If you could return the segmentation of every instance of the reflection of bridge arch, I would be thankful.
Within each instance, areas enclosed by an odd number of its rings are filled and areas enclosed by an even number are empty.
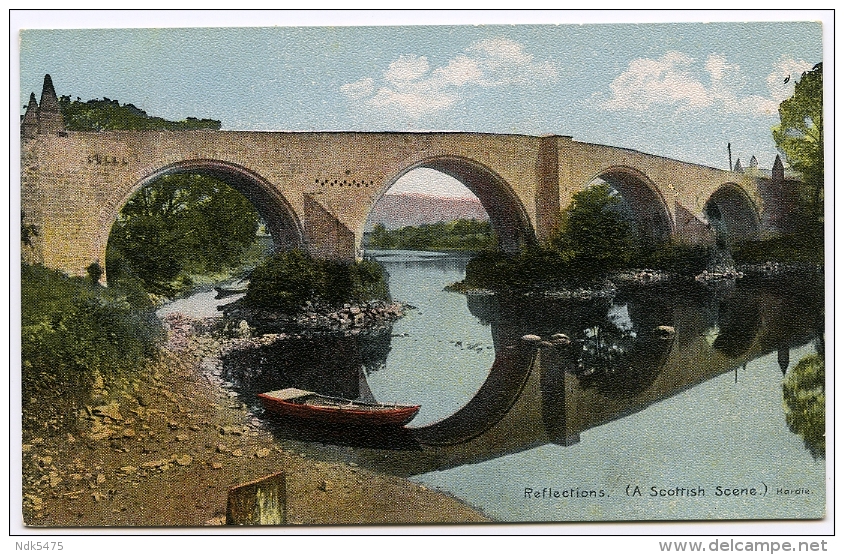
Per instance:
[[[488,397],[497,410],[488,410],[479,402],[470,402],[454,416],[472,406],[478,411],[479,422],[463,421],[467,429],[461,429],[456,420],[443,427],[452,417],[426,428],[404,429],[411,436],[401,445],[385,431],[380,438],[373,440],[374,433],[368,434],[354,460],[360,465],[393,475],[412,476],[481,462],[521,452],[550,443],[569,446],[577,443],[585,432],[644,410],[654,404],[683,392],[786,345],[797,346],[817,336],[819,330],[811,318],[821,310],[823,295],[813,301],[801,295],[807,287],[801,282],[783,290],[767,288],[736,304],[735,317],[755,304],[761,326],[755,333],[752,344],[730,354],[711,344],[703,331],[710,322],[703,316],[705,304],[710,301],[710,293],[700,297],[686,293],[672,297],[663,311],[659,321],[675,328],[674,340],[651,336],[635,358],[638,364],[658,367],[659,371],[641,371],[639,377],[648,379],[625,384],[622,391],[607,391],[586,383],[568,370],[568,354],[565,346],[519,342],[518,351],[510,350],[513,364],[503,364],[491,373],[514,373],[509,379],[510,389],[498,397]],[[440,437],[424,437],[425,430],[431,433],[440,425]],[[331,442],[316,436],[313,441]],[[536,312],[526,305],[525,312]],[[509,407],[498,419],[499,411]],[[566,314],[569,310],[553,310]]]
[[[665,199],[659,189],[648,176],[633,167],[625,166],[611,166],[594,175],[588,184],[598,180],[603,180],[620,193],[622,197],[633,212],[634,220],[633,226],[639,241],[644,244],[664,243],[670,239],[674,230],[672,217]]]
[[[734,294],[721,300],[716,299],[718,335],[714,340],[712,347],[726,356],[733,358],[741,358],[755,346],[764,327],[761,310],[761,302],[757,292],[751,290],[744,294]]]
[[[712,226],[717,221],[721,224],[726,235],[725,239],[727,243],[739,243],[745,241],[759,239],[761,228],[759,216],[754,202],[742,188],[733,183],[725,183],[711,194],[704,207],[704,214]],[[717,223],[714,227],[718,227]]]
[[[303,245],[303,235],[302,226],[294,210],[280,192],[259,175],[246,168],[233,163],[210,159],[195,159],[175,162],[157,169],[140,178],[118,202],[107,206],[99,213],[100,235],[98,243],[102,249],[100,260],[102,265],[105,260],[105,249],[112,227],[124,205],[144,187],[167,175],[184,174],[198,174],[216,179],[234,188],[251,202],[266,223],[277,250],[296,247]]]
[[[457,156],[442,155],[421,159],[408,165],[389,179],[384,185],[378,198],[382,197],[397,180],[407,173],[418,168],[425,168],[438,171],[459,181],[477,196],[488,215],[492,226],[498,238],[500,248],[507,252],[517,252],[521,246],[535,242],[535,234],[527,212],[512,187],[498,174],[488,167],[472,159]]]
[[[499,422],[510,410],[521,394],[531,370],[537,353],[535,345],[522,343],[517,346],[497,350],[496,357],[489,375],[478,391],[468,403],[454,414],[438,422],[413,430],[414,439],[422,444],[433,445],[446,445],[464,443],[482,434]]]

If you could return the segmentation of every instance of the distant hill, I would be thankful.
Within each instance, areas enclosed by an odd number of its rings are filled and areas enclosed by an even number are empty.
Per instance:
[[[440,222],[447,222],[460,219],[484,221],[488,221],[488,215],[478,199],[441,197],[437,197],[420,194],[386,194],[376,205],[370,215],[367,230],[371,230],[375,224],[381,223],[388,229],[395,229],[407,226],[415,226]]]

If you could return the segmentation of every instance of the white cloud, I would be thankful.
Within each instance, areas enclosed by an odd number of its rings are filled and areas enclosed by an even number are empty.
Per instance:
[[[355,99],[363,98],[370,95],[374,89],[374,80],[371,78],[365,78],[356,82],[343,85],[340,88],[341,92],[350,98]]]
[[[391,83],[398,84],[409,83],[422,77],[429,71],[430,67],[426,57],[422,56],[409,55],[407,56],[400,56],[398,60],[392,62],[384,73],[384,79]]]
[[[508,39],[501,38],[480,41],[473,44],[467,51],[476,58],[482,73],[480,80],[485,86],[494,86],[525,83],[535,80],[547,81],[556,79],[558,74],[556,67],[552,62],[534,62],[533,56],[525,51],[523,45]]]
[[[780,102],[793,94],[795,81],[799,80],[803,72],[811,70],[813,66],[811,63],[804,61],[782,56],[766,79],[767,84],[773,98]],[[789,82],[785,82],[787,77]]]
[[[625,71],[610,84],[612,97],[602,105],[609,110],[623,110],[644,111],[656,105],[669,105],[681,108],[696,108],[705,106],[710,102],[708,93],[705,86],[694,78],[690,71],[694,61],[691,57],[673,50],[657,60],[644,58],[633,60]]]
[[[479,41],[473,44],[463,53],[457,55],[443,66],[432,69],[426,56],[404,55],[393,61],[383,73],[376,87],[376,81],[369,77],[344,85],[339,90],[351,100],[362,101],[362,108],[376,108],[418,121],[425,116],[446,110],[456,104],[471,87],[487,88],[556,80],[558,73],[553,62],[536,62],[521,44],[504,38]]]
[[[610,98],[600,103],[601,108],[612,111],[634,111],[641,112],[660,107],[672,109],[676,112],[715,109],[734,114],[776,114],[779,102],[793,93],[793,79],[810,65],[805,62],[782,58],[766,80],[770,96],[742,93],[747,80],[738,65],[730,64],[724,55],[711,54],[702,65],[708,80],[703,79],[694,59],[684,53],[672,51],[657,59],[644,58],[633,60],[625,71],[610,84]],[[782,82],[787,75],[794,75],[787,85]]]

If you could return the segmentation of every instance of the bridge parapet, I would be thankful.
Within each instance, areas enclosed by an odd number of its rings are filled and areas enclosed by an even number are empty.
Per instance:
[[[166,173],[195,172],[216,176],[244,192],[267,221],[278,246],[306,246],[317,256],[344,258],[359,257],[365,223],[375,203],[403,174],[417,167],[428,167],[451,175],[466,184],[481,200],[506,249],[515,250],[534,241],[547,242],[556,228],[560,211],[568,205],[574,193],[600,177],[616,184],[638,212],[639,227],[656,239],[692,243],[714,242],[705,211],[716,192],[729,185],[732,205],[751,214],[761,236],[782,232],[790,210],[789,183],[696,165],[626,149],[574,141],[570,137],[451,133],[263,132],[208,131],[117,131],[38,134],[23,142],[21,155],[22,207],[27,221],[39,229],[35,247],[25,254],[32,260],[79,275],[94,261],[103,264],[109,232],[121,208],[138,189]]]

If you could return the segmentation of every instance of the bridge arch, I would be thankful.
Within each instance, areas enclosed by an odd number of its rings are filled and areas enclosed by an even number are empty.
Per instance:
[[[375,201],[376,202],[404,175],[418,168],[425,168],[438,171],[459,181],[464,185],[478,198],[489,217],[491,225],[497,236],[500,249],[506,252],[518,252],[522,247],[535,243],[536,237],[529,215],[513,188],[496,172],[484,164],[468,158],[450,155],[439,155],[420,159],[406,165],[387,179]]]
[[[716,233],[716,240],[724,246],[760,238],[761,226],[759,215],[755,204],[745,190],[735,183],[725,183],[712,193],[704,206],[704,215]]]
[[[125,195],[117,202],[101,211],[98,226],[100,235],[97,242],[100,264],[105,265],[105,250],[112,228],[118,217],[120,211],[127,202],[144,187],[167,175],[184,174],[198,174],[213,178],[230,186],[239,192],[252,203],[266,224],[274,243],[276,249],[288,249],[302,246],[304,233],[300,220],[290,203],[271,183],[256,173],[235,163],[213,159],[187,159],[168,164],[148,172],[134,182]]]
[[[674,232],[673,219],[667,203],[658,186],[645,174],[639,170],[629,166],[615,165],[603,169],[594,175],[584,186],[588,186],[599,180],[606,182],[620,194],[628,206],[633,216],[633,228],[638,241],[642,244],[657,244],[664,243],[670,240]]]

